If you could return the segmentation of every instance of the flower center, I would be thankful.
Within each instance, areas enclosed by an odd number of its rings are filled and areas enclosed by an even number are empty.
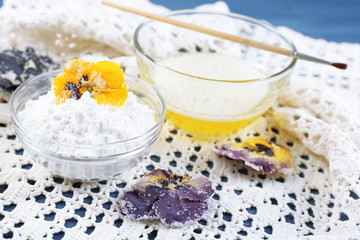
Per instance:
[[[76,98],[74,99],[79,100],[82,94],[80,93],[79,88],[80,90],[80,85],[78,84],[76,84],[72,82],[67,82],[65,86],[67,91],[70,93],[70,98]]]
[[[82,92],[86,92],[86,91],[90,92],[90,93],[93,98],[93,89],[95,85],[96,84],[92,81],[89,81],[89,79],[87,75],[83,75],[81,79],[80,78],[80,83],[82,90]]]
[[[263,153],[267,156],[271,157],[275,156],[273,150],[269,147],[259,143],[256,143],[256,147],[258,152],[262,152]]]
[[[80,79],[81,83],[83,81],[88,81],[89,80],[87,75],[83,75],[81,81]]]
[[[156,182],[162,185],[162,188],[168,188],[170,190],[174,189],[176,186],[181,185],[187,182],[188,178],[188,177],[185,176],[185,177],[174,174],[172,174],[169,179],[161,179]]]

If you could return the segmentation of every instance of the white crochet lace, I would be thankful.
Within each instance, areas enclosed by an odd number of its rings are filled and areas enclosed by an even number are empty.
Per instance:
[[[318,239],[339,239],[358,238],[360,234],[360,103],[360,44],[326,42],[307,37],[284,27],[278,27],[281,32],[293,40],[299,51],[331,60],[349,63],[349,68],[345,71],[300,60],[291,76],[289,85],[280,96],[277,104],[253,124],[227,139],[234,141],[244,140],[248,136],[259,135],[270,139],[289,148],[294,158],[294,168],[286,175],[263,175],[238,162],[218,156],[210,150],[210,143],[194,140],[167,122],[159,140],[146,158],[137,166],[116,178],[98,182],[79,182],[55,176],[27,156],[12,129],[6,103],[0,103],[0,237],[12,237],[16,239],[51,239],[55,237],[66,239],[265,239],[279,239],[309,238]],[[74,57],[95,58],[106,56],[123,66],[129,74],[138,72],[133,55],[132,33],[143,18],[131,15],[105,7],[100,7],[98,1],[28,1],[6,1],[0,12],[0,31],[2,35],[0,51],[13,45],[21,49],[30,45],[52,57],[56,61],[65,62]],[[195,224],[181,228],[169,228],[159,223],[148,223],[132,221],[122,214],[118,203],[125,189],[134,183],[146,172],[157,168],[171,169],[175,173],[194,176],[205,175],[211,180],[216,191],[211,201],[213,208],[209,214]],[[147,1],[123,1],[129,5],[159,13],[166,11],[163,7],[154,5]],[[205,8],[228,12],[227,6],[221,2]],[[2,99],[8,99],[7,94],[2,94]]]

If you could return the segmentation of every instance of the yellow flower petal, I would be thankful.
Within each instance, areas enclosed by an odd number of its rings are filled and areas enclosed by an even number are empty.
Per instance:
[[[71,97],[71,96],[70,92],[66,89],[66,85],[69,81],[70,82],[77,84],[80,82],[64,73],[61,73],[55,78],[52,84],[52,89],[56,98],[56,103],[59,104],[65,102],[65,100]]]
[[[125,102],[127,98],[128,94],[127,87],[125,83],[124,78],[121,67],[117,64],[112,62],[107,61],[104,61],[96,63],[96,68],[101,74],[101,78],[106,82],[105,87],[99,88],[94,86],[94,98],[97,100],[98,104],[109,104],[115,106],[122,106]]]
[[[124,75],[123,75],[121,67],[117,64],[113,62],[106,61],[102,61],[97,63],[96,64],[96,70],[101,73],[101,78],[105,80],[106,84],[106,88],[113,89],[123,89],[127,91],[126,89],[126,85],[122,84],[124,83]]]
[[[75,59],[70,62],[67,65],[64,69],[64,72],[71,76],[75,78],[81,79],[83,76],[87,76],[90,81],[94,76],[95,75],[96,75],[95,63],[91,62],[87,62],[79,59]]]
[[[110,104],[110,105],[119,107],[123,105],[125,103],[127,96],[127,92],[124,92],[123,89],[109,89],[105,90],[94,88],[94,98],[97,102],[99,104]]]
[[[255,137],[253,138],[247,138],[246,141],[245,145],[248,147],[252,148],[258,155],[263,155],[264,158],[270,159],[275,162],[279,164],[285,164],[291,168],[292,166],[292,156],[290,152],[283,146],[278,145],[274,143],[273,143],[267,139],[259,137]],[[272,155],[268,153],[273,153],[273,157]]]

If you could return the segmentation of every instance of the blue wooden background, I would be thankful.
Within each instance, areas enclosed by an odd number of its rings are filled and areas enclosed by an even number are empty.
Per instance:
[[[282,25],[286,26],[304,34],[316,38],[323,38],[329,41],[360,43],[360,0],[224,0],[229,6],[232,12],[238,13],[265,20],[277,26]],[[150,0],[151,2],[163,5],[173,10],[191,8],[205,3],[216,2],[216,0]],[[0,0],[1,7],[3,0]]]
[[[253,17],[263,19],[277,26],[281,25],[285,26],[309,36],[316,38],[323,38],[329,41],[360,43],[360,0],[270,0],[224,0],[229,6],[231,11]],[[154,3],[163,5],[173,10],[177,9],[192,8],[198,5],[211,2],[217,2],[214,0],[150,0]]]

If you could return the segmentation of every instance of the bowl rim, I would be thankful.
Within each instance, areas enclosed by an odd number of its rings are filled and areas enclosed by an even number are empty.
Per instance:
[[[152,127],[142,134],[131,138],[114,142],[101,144],[92,145],[88,144],[76,144],[77,148],[92,149],[104,148],[104,147],[108,148],[120,144],[131,143],[143,138],[149,138],[160,128],[164,121],[166,113],[166,105],[164,100],[160,93],[149,83],[142,79],[136,76],[125,73],[124,74],[126,82],[126,77],[132,78],[144,84],[159,98],[161,106],[160,109],[154,110],[157,116],[157,121]],[[21,84],[12,94],[9,102],[11,118],[14,124],[18,126],[18,128],[36,138],[40,138],[45,141],[51,144],[56,144],[62,147],[73,146],[73,144],[65,143],[64,142],[60,143],[48,137],[31,130],[22,123],[18,118],[18,114],[15,110],[14,102],[19,92],[32,81],[36,81],[37,79],[54,75],[54,77],[63,71],[60,68],[59,70],[49,71],[38,75],[34,77],[30,78]],[[61,154],[56,154],[57,156],[61,156],[65,158],[75,158],[82,159],[83,157],[73,157]],[[48,151],[44,148],[44,152],[52,153],[52,151]],[[124,154],[130,151],[125,151],[119,154]],[[85,159],[90,159],[94,157],[84,157]],[[110,155],[105,157],[112,157]],[[18,137],[22,138],[21,136]]]
[[[287,66],[283,68],[279,71],[271,75],[260,78],[253,79],[233,80],[220,79],[208,78],[194,75],[182,72],[164,65],[154,59],[146,53],[139,42],[139,34],[142,28],[143,28],[148,24],[152,22],[156,22],[156,20],[147,19],[139,25],[137,27],[134,33],[133,38],[135,48],[136,52],[140,53],[153,63],[161,68],[166,69],[181,75],[193,78],[197,80],[206,81],[218,82],[241,83],[260,83],[272,81],[285,76],[292,71],[297,61],[297,58],[292,58],[292,60]],[[200,14],[219,15],[231,17],[236,18],[240,18],[249,22],[254,22],[262,27],[275,33],[287,43],[291,49],[291,51],[296,51],[296,47],[292,41],[283,35],[277,30],[275,26],[263,20],[254,18],[241,14],[230,12],[216,12],[196,10],[187,9],[185,10],[177,10],[168,12],[163,16],[169,17],[184,14]]]

